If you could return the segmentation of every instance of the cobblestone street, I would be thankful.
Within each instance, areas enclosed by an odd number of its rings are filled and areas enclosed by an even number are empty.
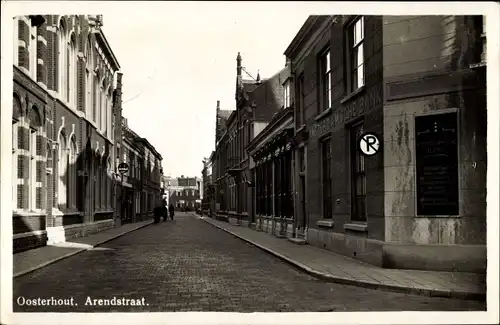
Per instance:
[[[14,279],[14,312],[26,311],[33,312],[85,312],[197,311],[255,312],[260,311],[274,312],[341,311],[386,311],[405,310],[412,311],[435,310],[485,310],[485,303],[481,302],[410,295],[329,283],[313,278],[257,248],[238,239],[192,216],[179,213],[175,220],[142,228],[94,249],[71,257],[26,275]],[[74,298],[75,306],[18,306],[19,297],[69,299]],[[144,298],[145,306],[100,306],[86,305],[88,298],[93,299],[130,298],[138,301]]]

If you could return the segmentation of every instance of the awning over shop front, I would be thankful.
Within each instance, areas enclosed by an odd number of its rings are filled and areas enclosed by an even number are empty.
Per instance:
[[[257,149],[254,155],[254,160],[258,161],[267,159],[271,157],[279,156],[288,151],[292,149],[294,141],[294,131],[293,126],[288,126],[279,132],[269,140]]]

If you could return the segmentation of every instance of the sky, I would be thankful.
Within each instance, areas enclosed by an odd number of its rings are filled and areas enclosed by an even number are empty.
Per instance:
[[[236,53],[241,52],[243,66],[255,77],[260,73],[261,78],[270,77],[285,66],[284,52],[309,15],[290,6],[285,9],[275,6],[247,6],[226,4],[200,5],[153,2],[145,6],[137,6],[124,17],[123,12],[103,12],[103,31],[120,65],[123,76],[123,112],[130,128],[150,142],[163,157],[162,164],[165,176],[201,176],[203,157],[208,157],[214,149],[216,101],[220,100],[222,109],[235,110]]]

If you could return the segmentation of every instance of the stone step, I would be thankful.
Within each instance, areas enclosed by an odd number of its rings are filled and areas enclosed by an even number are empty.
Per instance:
[[[307,243],[305,239],[295,238],[288,238],[289,241],[295,244],[300,245],[306,245]]]

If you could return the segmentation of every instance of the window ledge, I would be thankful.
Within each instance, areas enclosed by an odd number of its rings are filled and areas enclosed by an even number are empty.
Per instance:
[[[332,109],[330,108],[327,109],[318,115],[315,119],[317,121],[318,121],[330,114]]]
[[[471,63],[469,67],[472,69],[483,67],[487,66],[486,61],[482,61],[477,63],[472,64]]]
[[[83,212],[77,211],[66,211],[68,212],[63,211],[62,214],[63,212],[63,216],[78,215],[82,215],[83,217]]]
[[[41,212],[23,211],[13,211],[13,216],[16,217],[39,217],[46,216],[46,214],[45,212]]]
[[[335,227],[334,226],[334,221],[332,220],[320,220],[316,222],[316,225],[320,227],[331,228]]]
[[[96,213],[94,214],[99,214],[112,213],[115,211],[111,210],[99,210],[94,212]]]
[[[303,125],[299,127],[296,131],[296,133],[299,133],[303,131],[304,129],[305,131],[306,126],[304,123]]]
[[[348,224],[344,224],[344,229],[347,230],[359,232],[366,232],[368,231],[368,227],[367,224],[359,224],[352,223]]]
[[[341,105],[342,104],[351,99],[357,95],[361,93],[365,90],[365,86],[363,86],[361,87],[347,95],[340,100]]]

